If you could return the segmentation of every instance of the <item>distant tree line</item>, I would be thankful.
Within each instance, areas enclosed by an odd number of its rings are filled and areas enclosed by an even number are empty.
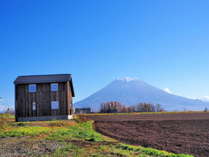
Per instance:
[[[112,101],[110,102],[103,103],[101,104],[101,108],[100,112],[103,113],[118,113],[122,112],[120,113],[127,112],[131,112],[133,111],[132,107],[127,107],[116,101]]]
[[[111,102],[102,103],[101,105],[101,109],[100,112],[103,113],[118,113],[135,112],[163,112],[164,110],[161,106],[160,104],[141,103],[138,104],[134,106],[128,107],[127,108],[124,104],[123,106],[120,102],[115,101],[111,101]]]
[[[138,112],[161,112],[165,111],[160,104],[156,104],[144,103],[140,103],[135,106],[135,111]]]

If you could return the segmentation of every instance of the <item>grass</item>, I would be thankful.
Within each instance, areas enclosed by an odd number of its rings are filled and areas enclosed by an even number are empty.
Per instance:
[[[88,121],[82,122],[78,120],[70,121],[57,121],[35,122],[24,122],[18,123],[14,122],[14,117],[10,115],[0,115],[0,152],[0,156],[4,156],[4,154],[1,154],[6,148],[7,153],[11,152],[10,156],[28,156],[26,155],[41,157],[65,157],[69,156],[76,157],[115,157],[119,156],[124,157],[192,157],[191,155],[179,154],[175,154],[171,153],[150,148],[146,148],[138,146],[133,146],[121,143],[113,139],[104,136],[98,133],[94,130],[92,121]]]
[[[82,149],[75,145],[71,143],[64,143],[64,147],[63,147],[56,149],[57,150],[53,153],[49,155],[43,155],[43,157],[65,157],[69,156],[69,151],[71,154],[71,156],[75,157],[79,157],[79,155],[84,154],[84,151]]]
[[[3,118],[11,119],[14,120],[15,116],[11,114],[0,114],[0,118],[2,119]]]
[[[89,122],[81,122],[74,126],[68,127],[70,128],[65,128],[59,129],[59,130],[54,132],[47,137],[47,139],[52,140],[67,140],[71,139],[76,140],[76,139],[88,141],[102,141],[102,135],[94,131],[92,125],[92,121],[87,121]]]
[[[124,150],[128,152],[136,152],[141,153],[142,156],[147,156],[145,155],[160,157],[191,157],[191,155],[181,154],[175,154],[164,151],[160,151],[152,148],[146,148],[138,146],[132,146],[125,144],[121,144],[115,147],[121,150]]]
[[[42,134],[46,134],[50,132],[51,130],[52,132],[52,129],[45,127],[41,127],[35,126],[37,127],[26,126],[21,127],[10,128],[7,130],[6,128],[4,131],[0,132],[0,137],[13,137],[28,136],[36,136]]]

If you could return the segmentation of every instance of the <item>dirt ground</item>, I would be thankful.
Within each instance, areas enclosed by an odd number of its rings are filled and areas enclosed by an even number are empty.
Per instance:
[[[176,153],[182,153],[191,154],[197,157],[209,157],[209,113],[181,113],[177,114],[147,114],[125,115],[118,115],[88,116],[85,118],[89,118],[95,121],[95,129],[99,132],[105,135],[119,140],[128,144],[141,145],[146,147],[150,147]]]
[[[9,137],[7,138],[0,138],[0,157],[21,157],[36,156],[40,156],[44,154],[48,154],[54,152],[57,148],[62,146],[63,145],[55,141],[37,140],[33,140],[29,137]]]

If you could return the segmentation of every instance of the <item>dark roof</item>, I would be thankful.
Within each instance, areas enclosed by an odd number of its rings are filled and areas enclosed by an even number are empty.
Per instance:
[[[70,83],[72,91],[72,95],[74,96],[74,92],[72,80],[71,74],[52,74],[48,75],[34,75],[22,76],[18,76],[14,82],[14,84],[31,84],[36,83],[34,84],[39,83],[48,83],[65,82],[70,81]]]
[[[15,81],[13,82],[16,84],[24,84],[39,83],[47,83],[60,82],[64,82],[71,81],[71,75],[69,74],[57,74],[53,75],[35,75],[25,76],[21,76],[17,77]]]

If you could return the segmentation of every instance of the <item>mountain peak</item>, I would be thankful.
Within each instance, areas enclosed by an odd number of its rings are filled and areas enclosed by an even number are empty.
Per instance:
[[[133,81],[139,81],[139,79],[135,77],[122,77],[124,78],[120,78],[116,79],[116,80],[128,82]]]

